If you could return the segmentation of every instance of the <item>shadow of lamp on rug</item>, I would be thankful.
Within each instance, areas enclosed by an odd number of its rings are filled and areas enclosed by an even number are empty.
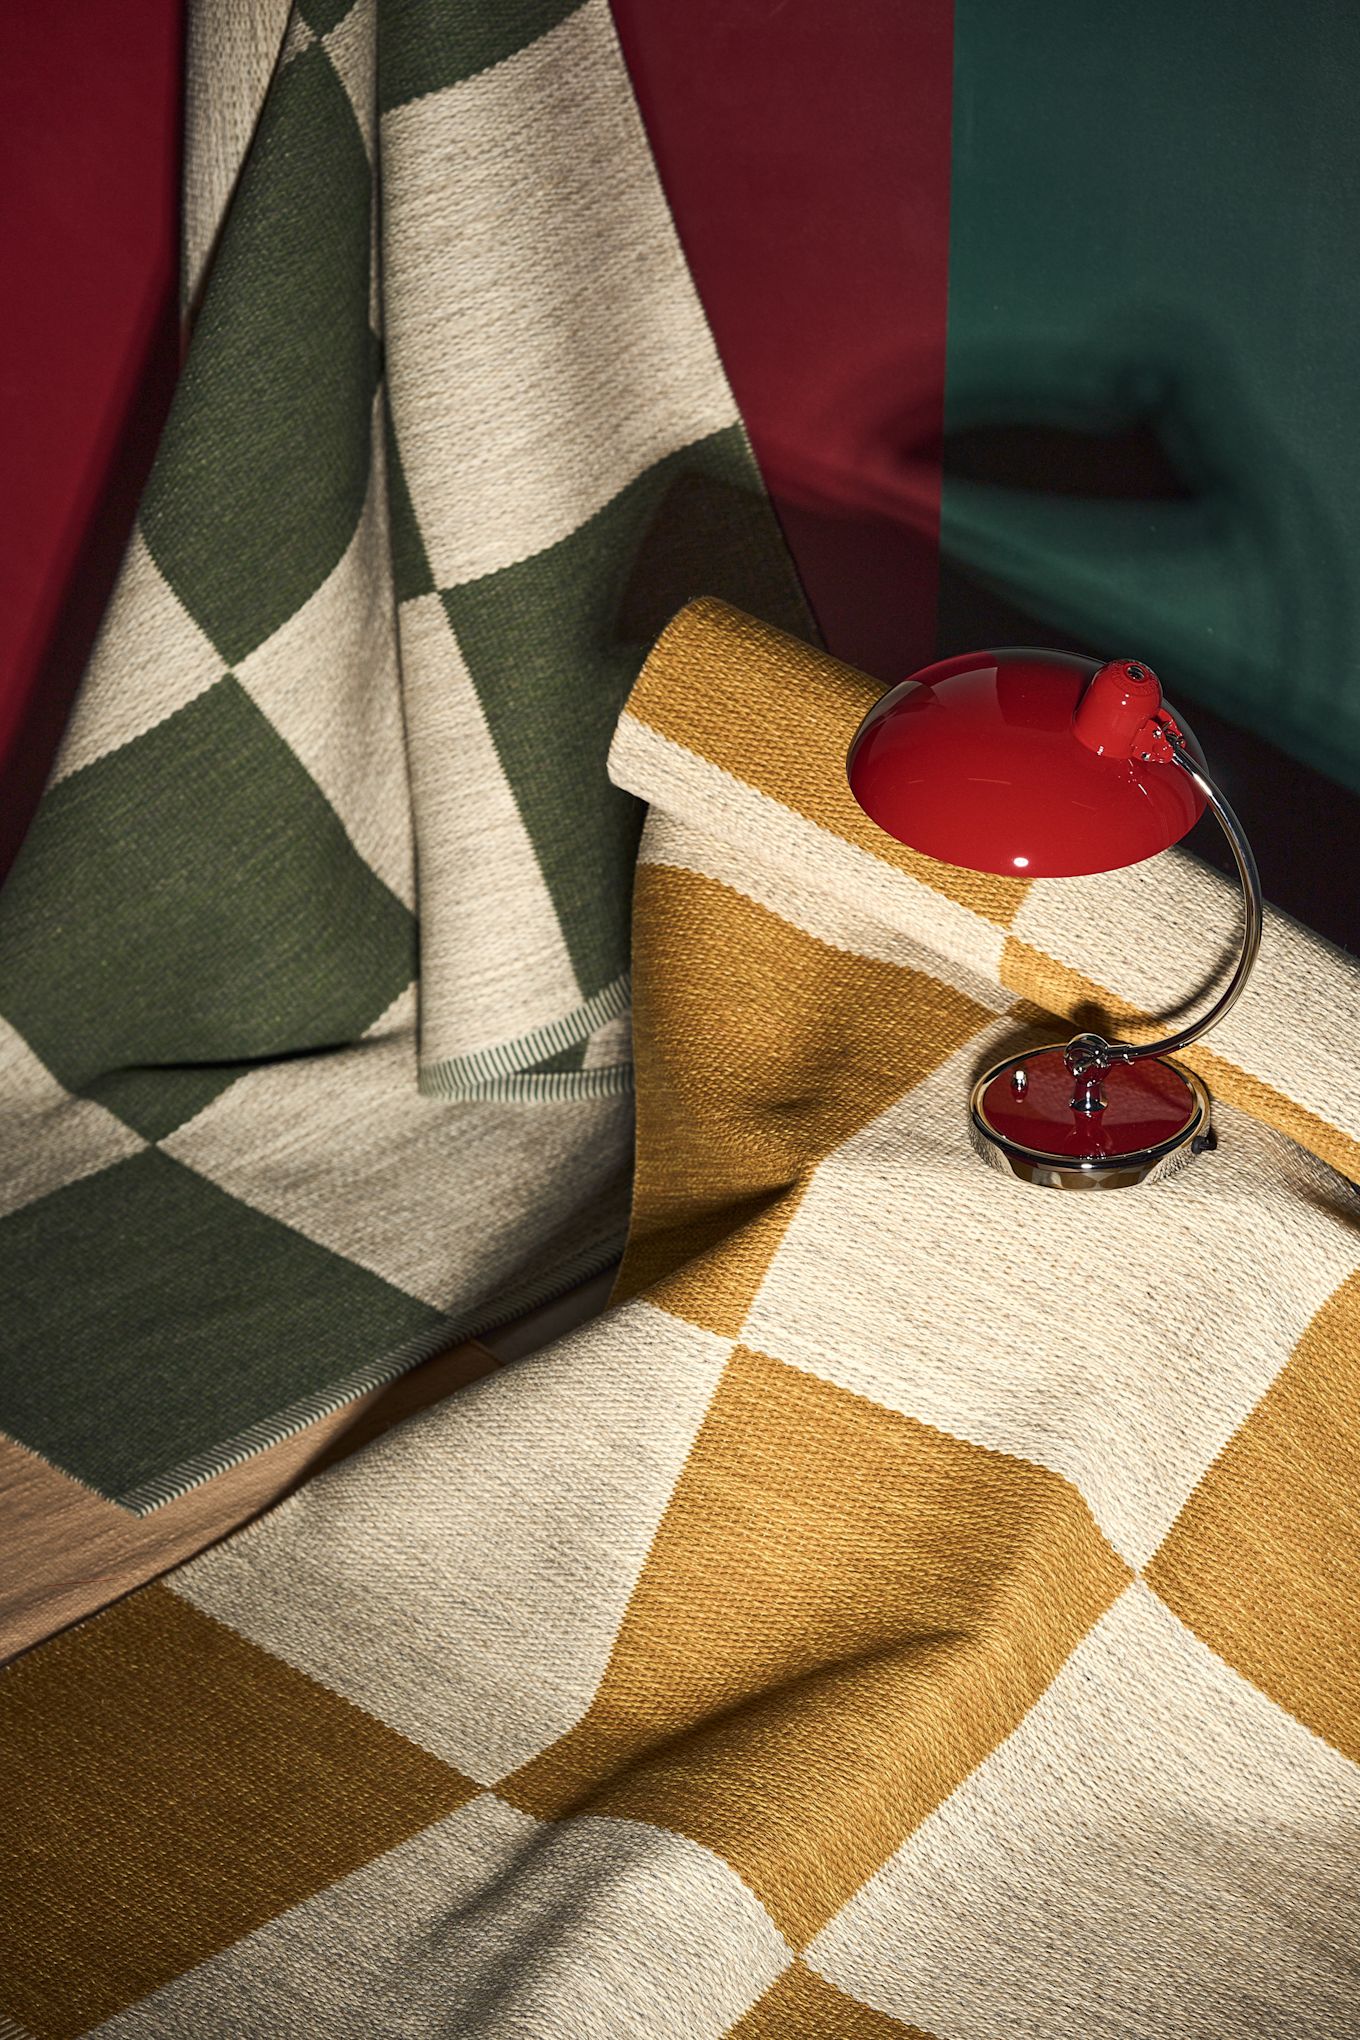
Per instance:
[[[888,692],[869,712],[853,739],[846,763],[850,788],[859,805],[884,832],[918,852],[975,871],[1038,878],[1077,877],[1134,865],[1178,843],[1209,808],[1233,850],[1245,902],[1241,946],[1231,977],[1207,1014],[1163,1039],[1142,1046],[1081,1032],[1068,1042],[1010,1057],[985,1072],[971,1094],[971,1132],[980,1157],[1005,1174],[1041,1187],[1088,1190],[1128,1187],[1163,1179],[1215,1144],[1209,1095],[1196,1075],[1169,1060],[1222,1019],[1243,990],[1260,944],[1263,903],[1254,856],[1237,817],[1210,777],[1197,742],[1166,705],[1155,673],[1137,659],[1099,663],[1064,653],[1016,650],[964,654],[936,662]]]

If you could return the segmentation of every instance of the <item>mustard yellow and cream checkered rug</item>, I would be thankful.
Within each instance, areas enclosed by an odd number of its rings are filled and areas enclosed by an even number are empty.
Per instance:
[[[964,1105],[975,1068],[1048,1012],[1165,1008],[1192,990],[1234,910],[1227,887],[1179,856],[1110,879],[1025,886],[932,867],[878,836],[849,800],[840,767],[870,683],[709,601],[683,612],[646,665],[613,745],[615,779],[652,803],[638,876],[635,948],[640,1161],[630,1250],[612,1312],[551,1348],[471,1386],[315,1480],[251,1529],[19,1663],[0,1686],[6,1800],[0,2004],[30,2036],[477,2036],[477,2040],[888,2040],[1339,2040],[1360,2030],[1360,1197],[1355,965],[1274,918],[1252,990],[1197,1063],[1216,1091],[1220,1149],[1163,1186],[1096,1199],[1037,1192],[989,1174],[969,1151]]]

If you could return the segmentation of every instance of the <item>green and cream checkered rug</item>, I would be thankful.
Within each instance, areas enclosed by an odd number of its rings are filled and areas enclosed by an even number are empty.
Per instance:
[[[629,1136],[628,908],[640,806],[606,781],[606,743],[648,641],[688,595],[710,585],[798,629],[802,605],[669,221],[603,0],[302,0],[290,10],[252,0],[237,11],[204,5],[192,25],[188,196],[193,332],[180,387],[117,590],[41,810],[0,902],[0,1285],[5,1293],[0,1428],[99,1493],[141,1512],[465,1332],[509,1314],[608,1260],[622,1241]]]

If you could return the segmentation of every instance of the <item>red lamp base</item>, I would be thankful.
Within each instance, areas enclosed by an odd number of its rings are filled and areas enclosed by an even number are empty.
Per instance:
[[[1055,1045],[1006,1060],[990,1069],[973,1088],[970,1127],[976,1149],[989,1165],[1019,1180],[1042,1187],[1087,1190],[1119,1188],[1161,1181],[1215,1144],[1209,1095],[1196,1076],[1163,1059],[1150,1057],[1103,1068],[1096,1083],[1074,1076],[1065,1046]]]

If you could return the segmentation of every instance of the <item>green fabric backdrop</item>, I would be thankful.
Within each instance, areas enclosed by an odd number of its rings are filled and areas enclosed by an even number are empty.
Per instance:
[[[1360,789],[1360,408],[1355,375],[1360,293],[1354,229],[1360,212],[1360,12],[1345,0],[1311,0],[1292,10],[1220,0],[1143,0],[1115,9],[1062,0],[1017,9],[1006,0],[957,0],[942,552],[955,589],[942,618],[946,643],[977,638],[958,577],[984,583],[1032,618],[1081,640],[1128,643],[1175,675],[1178,687],[1349,785]]]

